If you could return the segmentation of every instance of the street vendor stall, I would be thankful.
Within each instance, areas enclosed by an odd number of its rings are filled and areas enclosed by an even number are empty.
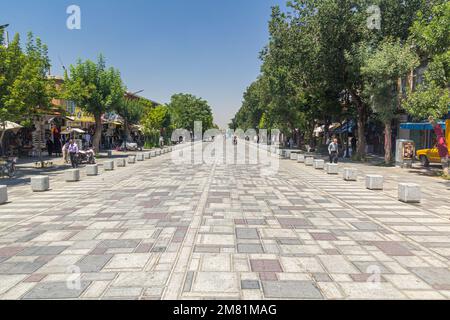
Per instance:
[[[16,135],[19,131],[19,130],[23,128],[22,126],[16,123],[8,121],[3,121],[5,122],[0,122],[0,132],[1,150],[2,148],[1,153],[2,154],[9,156],[13,156],[18,155],[18,150],[19,146],[15,143],[8,143],[8,145],[4,144],[5,140],[5,137],[11,134]],[[5,148],[5,150],[2,149]]]

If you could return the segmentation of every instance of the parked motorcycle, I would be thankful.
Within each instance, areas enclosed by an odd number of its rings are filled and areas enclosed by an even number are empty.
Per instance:
[[[2,177],[6,176],[10,178],[12,178],[15,176],[16,172],[16,168],[17,158],[10,158],[12,159],[8,159],[0,160],[0,174]]]
[[[96,162],[95,153],[93,149],[92,148],[88,148],[84,150],[80,150],[77,155],[77,160],[78,164],[84,164],[82,163],[89,164],[95,164]]]

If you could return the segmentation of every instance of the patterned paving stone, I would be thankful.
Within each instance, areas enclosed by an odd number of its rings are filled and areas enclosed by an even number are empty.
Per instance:
[[[238,252],[241,253],[264,253],[264,250],[262,246],[258,244],[238,244]]]
[[[252,271],[257,272],[283,272],[282,268],[278,260],[251,260],[250,262],[252,270]]]
[[[253,280],[244,280],[242,281],[241,282],[241,289],[244,290],[255,290],[260,289],[260,285],[259,281]]]
[[[18,254],[18,255],[25,256],[40,256],[51,255],[49,256],[57,255],[61,253],[69,247],[66,246],[35,246],[37,247],[32,247],[26,248],[19,253]]]
[[[411,271],[424,281],[438,290],[450,290],[450,270],[447,268],[411,268]]]
[[[39,299],[72,299],[80,297],[83,291],[89,286],[90,282],[82,281],[81,280],[79,288],[69,288],[67,282],[58,282],[40,283],[38,284],[24,296],[24,299],[30,299],[34,300]]]
[[[262,175],[261,165],[237,164],[172,165],[168,154],[67,186],[62,175],[56,172],[51,178],[53,189],[45,194],[32,194],[27,185],[8,187],[11,202],[0,207],[0,299],[206,299],[450,299],[450,212],[447,201],[450,194],[436,179],[409,173],[397,169],[347,163],[363,174],[384,174],[385,190],[378,192],[366,190],[364,181],[344,182],[341,177],[331,177],[293,161],[281,161],[279,170],[270,176]],[[414,206],[397,202],[397,184],[409,180],[422,184],[423,202]],[[74,265],[80,268],[83,287],[78,290],[69,290],[66,282]]]
[[[322,295],[316,286],[312,282],[308,281],[263,281],[262,283],[265,297],[274,299],[278,298],[287,299],[323,299]]]
[[[106,264],[112,257],[112,255],[89,255],[84,258],[79,262],[76,264],[80,269],[82,273],[98,272],[102,270],[102,269]]]
[[[239,292],[239,286],[237,274],[229,272],[199,272],[197,275],[192,287],[192,292],[218,293],[228,293]]]
[[[237,228],[236,230],[236,234],[238,239],[259,239],[259,235],[258,234],[257,229],[243,228]]]

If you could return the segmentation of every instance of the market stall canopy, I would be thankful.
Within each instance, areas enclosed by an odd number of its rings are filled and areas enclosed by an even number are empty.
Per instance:
[[[85,132],[86,131],[76,128],[72,128],[74,129],[68,129],[62,132],[61,133],[61,134],[66,135],[74,133],[84,134]]]
[[[21,129],[22,128],[23,128],[22,126],[16,123],[8,121],[4,122],[0,122],[0,132],[3,131],[12,131],[15,133]]]
[[[400,124],[400,129],[407,130],[434,130],[431,124],[427,122],[423,122],[425,123],[404,123]],[[442,121],[441,121],[437,123],[439,123],[444,131],[446,128],[446,124]]]

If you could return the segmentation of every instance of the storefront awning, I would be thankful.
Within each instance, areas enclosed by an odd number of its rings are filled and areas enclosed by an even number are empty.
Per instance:
[[[419,130],[417,131],[424,130],[434,130],[431,124],[427,122],[423,123],[403,123],[400,125],[400,129],[407,130]],[[443,129],[444,131],[446,128],[446,124],[443,122],[439,122],[439,124]]]

